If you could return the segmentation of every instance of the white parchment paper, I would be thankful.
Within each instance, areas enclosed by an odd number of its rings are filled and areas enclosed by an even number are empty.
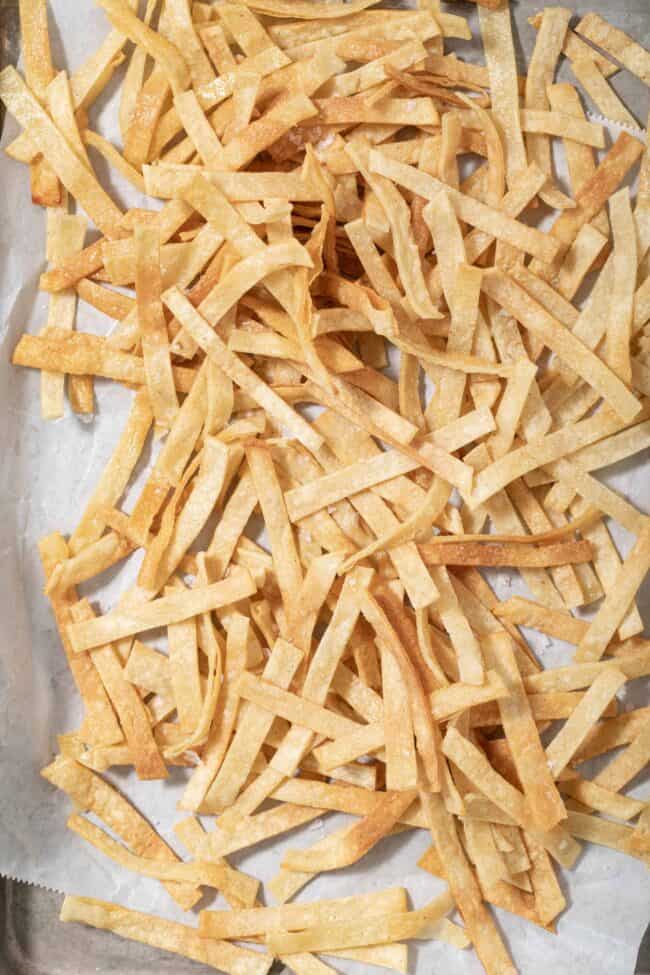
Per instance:
[[[37,291],[38,278],[44,267],[45,211],[30,204],[28,170],[3,156],[0,162],[0,874],[60,891],[98,897],[185,921],[158,882],[138,878],[118,868],[65,829],[69,801],[40,778],[38,772],[56,754],[56,734],[78,728],[81,711],[45,595],[37,547],[39,537],[56,529],[70,534],[120,434],[133,394],[115,384],[96,382],[97,414],[89,424],[71,414],[52,424],[40,419],[38,373],[11,368],[10,355],[23,329],[38,332],[46,318],[47,296]],[[518,967],[524,975],[553,973],[630,975],[650,911],[649,875],[641,863],[603,848],[586,848],[574,870],[561,876],[569,906],[560,920],[556,937],[503,912],[496,912]],[[442,890],[442,884],[414,866],[430,840],[422,830],[386,840],[356,867],[318,878],[298,898],[310,899],[378,889],[395,883],[407,886],[417,907]],[[52,0],[55,64],[74,69],[101,40],[109,27],[102,13],[90,3]],[[183,815],[174,809],[188,773],[174,768],[167,782],[139,783],[133,774],[124,771],[109,775],[180,853],[171,827]],[[346,818],[332,816],[231,860],[264,881],[277,873],[283,853],[290,846],[308,846]],[[433,943],[420,943],[413,951],[411,970],[418,975],[438,970],[453,975],[472,975],[482,970],[474,955]],[[644,455],[601,475],[642,509],[649,510],[648,457]],[[99,587],[81,589],[106,610],[136,574],[137,557],[114,572],[105,574]],[[92,111],[91,125],[119,142],[111,91]],[[531,634],[536,649],[547,667],[569,662],[570,647]],[[491,578],[501,598],[527,591],[516,574],[501,572]],[[83,304],[78,317],[78,328],[105,333],[111,322]],[[112,175],[107,185],[122,205],[138,205],[138,195]],[[647,689],[636,684],[627,688],[622,707],[627,709],[647,703]],[[8,118],[2,140],[3,146],[18,133],[15,123]],[[649,618],[650,592],[647,586],[641,591],[641,608]],[[631,540],[623,531],[615,533],[623,555]],[[106,186],[107,170],[100,160],[97,167]],[[643,797],[649,791],[641,782],[633,792]],[[469,43],[462,53],[471,57]]]

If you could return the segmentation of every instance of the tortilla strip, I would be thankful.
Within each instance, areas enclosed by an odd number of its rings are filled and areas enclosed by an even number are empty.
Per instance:
[[[70,551],[75,555],[88,545],[99,539],[104,529],[103,508],[117,504],[125,490],[143,448],[152,423],[152,414],[147,390],[143,388],[136,393],[123,431],[112,455],[101,476],[69,541]]]
[[[274,715],[258,705],[250,704],[241,714],[237,729],[210,791],[210,800],[213,805],[218,801],[220,808],[226,808],[237,797],[251,769],[254,759],[262,746],[274,720]],[[286,690],[302,658],[302,654],[296,647],[282,639],[278,639],[263,671],[263,679],[276,684]]]
[[[418,547],[426,565],[474,565],[493,566],[508,565],[541,568],[578,562],[589,562],[592,556],[592,550],[589,542],[582,541],[553,544],[535,548],[504,543],[489,544],[453,542],[442,546],[422,544]]]
[[[182,621],[250,596],[256,591],[253,581],[247,570],[236,566],[226,580],[190,590],[186,590],[156,599],[123,612],[117,609],[102,617],[70,625],[68,630],[74,651],[79,652],[150,629]]]
[[[142,346],[145,372],[151,405],[157,425],[169,428],[178,412],[178,403],[174,383],[167,331],[161,299],[161,280],[159,238],[156,228],[136,223],[134,234],[135,250],[135,281],[138,323]]]
[[[571,810],[568,814],[568,820],[567,827],[573,836],[600,845],[637,857],[648,866],[648,856],[644,851],[635,849],[633,841],[635,831],[631,827],[598,817]]]
[[[487,654],[511,694],[498,700],[499,714],[522,787],[530,805],[530,809],[538,829],[548,831],[567,816],[564,806],[553,780],[539,736],[513,651],[510,637],[504,634],[486,641]]]
[[[328,921],[345,920],[353,903],[360,916],[368,917],[379,916],[391,911],[402,912],[408,908],[405,889],[397,887],[361,895],[297,904],[283,905],[279,907],[257,907],[239,911],[205,910],[199,914],[199,932],[201,936],[223,940],[244,940],[248,937],[263,934],[270,929],[299,930],[303,927],[316,925],[322,918]]]
[[[137,856],[111,838],[108,834],[83,817],[75,814],[69,816],[66,826],[119,865],[136,873],[162,880],[188,882],[221,890],[228,886],[229,892],[235,892],[243,902],[254,903],[259,882],[237,871],[231,870],[225,862],[213,863],[197,861],[189,862],[165,862],[150,858]]]
[[[595,785],[617,792],[624,788],[647,764],[650,745],[650,720],[646,720],[629,744],[595,776],[594,781]]]
[[[606,721],[602,721],[592,730],[574,758],[574,765],[630,743],[642,728],[650,715],[650,709],[640,708],[614,717]]]
[[[14,351],[12,360],[15,364],[40,369],[48,369],[76,375],[96,375],[128,384],[141,386],[145,384],[145,372],[142,358],[116,350],[102,337],[90,333],[70,332],[64,329],[50,328],[46,337],[23,334]],[[195,370],[173,366],[173,377],[178,392],[189,393],[196,374]]]
[[[509,5],[507,1],[498,9],[487,10],[482,4],[478,8],[480,29],[489,76],[492,108],[495,118],[504,137],[508,186],[512,184],[513,179],[527,166],[526,153],[520,124],[518,82]]]
[[[356,823],[330,834],[316,844],[303,850],[290,850],[284,855],[283,866],[288,869],[311,873],[337,869],[356,863],[382,838],[389,832],[416,797],[416,790],[409,791],[388,791],[378,798],[372,811]]]
[[[295,522],[346,497],[359,493],[378,484],[414,470],[416,466],[412,460],[393,450],[339,469],[316,480],[287,492],[285,501],[290,519]],[[462,486],[464,490],[471,481],[471,474],[467,477],[464,468],[450,454],[445,456],[444,451],[440,448],[436,451],[427,451],[427,456],[452,483]],[[438,458],[444,459],[444,464],[437,465]]]
[[[81,658],[73,654],[67,635],[67,625],[71,618],[70,608],[78,600],[75,589],[62,592],[55,592],[50,595],[50,602],[68,664],[74,681],[84,705],[84,719],[80,731],[81,739],[91,745],[111,745],[123,740],[123,734],[104,686],[90,657]],[[45,576],[48,582],[61,560],[67,558],[69,551],[67,544],[61,535],[54,533],[39,540],[39,553]]]
[[[67,793],[81,811],[93,813],[113,831],[135,855],[165,862],[178,862],[178,857],[153,828],[119,791],[98,775],[69,758],[60,755],[48,766],[40,774],[58,788]],[[163,884],[170,894],[184,910],[189,910],[201,897],[200,891],[193,885],[169,881]]]
[[[591,12],[581,18],[575,29],[577,33],[612,56],[643,81],[646,85],[650,86],[650,53],[639,44],[634,41],[623,31],[610,25],[606,20],[595,12]]]
[[[444,894],[421,910],[359,919],[340,921],[308,927],[299,932],[269,931],[266,936],[268,950],[275,953],[287,954],[290,958],[295,953],[304,951],[325,952],[364,945],[385,943],[407,938],[434,938],[441,931],[440,919],[452,909],[453,902],[449,894]]]
[[[581,692],[573,691],[558,691],[538,694],[528,694],[527,699],[533,717],[536,723],[548,720],[555,720],[569,717],[583,696]],[[470,727],[480,727],[500,724],[500,717],[497,704],[489,703],[473,707],[470,717]],[[617,704],[614,700],[605,711],[605,715],[612,718],[617,712]]]
[[[636,817],[646,808],[643,802],[620,795],[591,781],[577,777],[577,778],[559,782],[559,788],[562,793],[570,796],[587,807],[617,819],[628,820]]]
[[[305,807],[287,803],[252,816],[241,819],[234,830],[228,833],[217,829],[207,833],[202,847],[199,852],[200,856],[209,860],[217,856],[223,856],[248,848],[289,831],[323,816],[327,810],[310,807]]]
[[[120,227],[123,214],[102,188],[94,176],[76,156],[58,129],[30,91],[12,66],[7,66],[0,74],[0,98],[22,126],[27,129],[34,144],[47,160],[62,183],[103,233],[109,237],[116,237],[122,234]]]
[[[194,928],[128,909],[106,902],[89,898],[66,896],[61,909],[60,920],[67,922],[75,922],[110,931],[126,938],[203,963],[217,970],[237,975],[266,975],[273,961],[272,956],[266,956],[226,943],[201,938]]]
[[[506,619],[516,625],[522,625],[534,628],[558,639],[566,640],[571,643],[578,644],[586,632],[589,624],[585,621],[574,617],[569,613],[561,610],[551,609],[519,596],[518,595],[496,605],[494,612],[499,619]]]
[[[144,780],[166,778],[168,773],[166,767],[152,733],[147,712],[143,703],[133,686],[129,683],[124,674],[121,662],[114,648],[109,643],[105,643],[98,649],[93,650],[91,656],[118,717],[127,742],[131,750],[134,765],[138,777]],[[87,600],[83,600],[71,607],[71,627],[95,620],[95,615]]]
[[[609,207],[613,238],[613,280],[610,298],[610,313],[605,345],[605,357],[610,366],[623,381],[630,385],[632,380],[632,374],[630,356],[630,345],[632,330],[634,295],[636,284],[638,257],[636,227],[631,207],[629,190],[626,186],[610,198]]]
[[[263,446],[255,446],[251,445],[245,453],[269,537],[275,572],[283,603],[286,619],[286,638],[291,639],[299,626],[298,607],[294,602],[296,593],[300,591],[303,580],[302,571],[293,533],[278,477],[269,450]]]
[[[650,564],[650,526],[647,521],[631,551],[618,571],[615,582],[606,595],[604,600],[577,647],[575,659],[581,662],[599,660],[627,612],[636,593],[644,578]]]
[[[615,667],[623,673],[631,680],[646,675],[650,666],[650,649],[644,645],[618,656],[612,660],[573,664],[529,675],[523,679],[528,693],[535,693],[553,691],[568,691],[587,687],[597,678],[602,671]]]
[[[571,364],[572,368],[604,397],[623,419],[632,420],[640,410],[639,402],[603,362],[585,345],[555,319],[537,302],[526,293],[504,272],[494,269],[483,274],[482,289],[560,357]]]
[[[526,110],[545,111],[550,107],[546,88],[552,83],[556,67],[565,38],[571,14],[567,8],[551,7],[543,11],[535,44],[528,68],[525,91],[525,100]],[[542,171],[552,180],[552,162],[550,141],[542,136],[530,133],[526,137],[526,146],[529,159],[536,162]],[[569,201],[552,185],[541,190],[540,196],[550,205],[566,206]]]
[[[84,218],[50,210],[47,216],[47,248],[49,261],[55,265],[75,254],[80,252],[86,230],[86,223]],[[44,419],[54,419],[63,416],[65,377],[62,373],[41,372],[41,414]],[[68,289],[50,296],[48,303],[48,315],[45,329],[54,325],[69,330],[73,329],[76,310],[76,299],[74,291]],[[71,404],[76,412],[93,412],[93,391],[92,380],[88,377],[70,377],[69,392]]]
[[[551,262],[558,251],[557,242],[548,235],[523,225],[500,210],[496,210],[452,188],[426,173],[391,158],[378,150],[371,150],[369,158],[370,173],[377,173],[429,200],[434,200],[441,190],[446,190],[459,220],[470,224],[485,234],[501,239],[545,262]],[[472,261],[469,250],[466,257]]]
[[[315,704],[297,695],[261,680],[250,673],[240,675],[237,685],[237,690],[241,697],[274,714],[282,717],[293,724],[297,724],[329,738],[335,738],[352,731],[357,727],[356,723],[332,710]]]

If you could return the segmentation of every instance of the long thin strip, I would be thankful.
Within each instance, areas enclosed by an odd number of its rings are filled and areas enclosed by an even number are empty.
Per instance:
[[[575,657],[576,661],[596,661],[600,659],[626,613],[650,566],[650,524],[646,523],[635,544],[619,570],[614,584],[606,595],[604,600],[586,632],[578,645]]]
[[[121,211],[71,149],[59,130],[39,104],[12,66],[7,66],[0,74],[0,98],[22,126],[27,129],[33,142],[47,160],[62,183],[103,233],[112,238],[121,235],[120,225],[123,215]]]
[[[273,961],[272,957],[263,955],[226,943],[201,938],[195,928],[134,911],[108,902],[87,898],[66,896],[61,909],[60,918],[63,922],[75,922],[110,931],[125,938],[189,958],[231,975],[266,975]]]
[[[150,629],[175,623],[221,607],[253,595],[256,587],[247,570],[237,567],[225,581],[164,596],[125,611],[117,609],[101,617],[81,623],[72,624],[68,630],[74,650],[79,652]]]

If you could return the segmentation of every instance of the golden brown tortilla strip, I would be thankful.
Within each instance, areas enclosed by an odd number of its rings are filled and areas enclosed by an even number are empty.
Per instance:
[[[113,786],[89,769],[69,758],[59,756],[41,772],[44,778],[67,793],[80,810],[93,813],[111,829],[136,855],[169,862],[177,862],[178,858],[141,814]],[[165,887],[184,910],[189,910],[200,898],[200,891],[193,885],[171,882]]]
[[[63,903],[60,917],[63,922],[75,922],[110,931],[132,940],[200,962],[220,971],[238,975],[266,975],[272,963],[272,958],[227,943],[201,938],[194,928],[149,915],[140,913],[103,901],[86,898],[67,896]]]
[[[246,569],[236,567],[224,581],[194,588],[159,598],[123,613],[117,609],[102,617],[71,625],[68,631],[75,651],[80,652],[102,644],[160,626],[182,621],[247,597],[255,592],[254,582]]]
[[[614,27],[598,14],[593,11],[581,18],[576,27],[576,32],[623,64],[630,71],[639,77],[646,85],[650,86],[650,53],[639,44],[631,39],[624,31]]]

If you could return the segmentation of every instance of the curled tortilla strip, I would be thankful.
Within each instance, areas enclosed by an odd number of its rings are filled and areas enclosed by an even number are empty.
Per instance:
[[[311,873],[337,869],[357,862],[382,838],[389,832],[416,797],[416,790],[409,791],[388,791],[376,801],[374,809],[357,823],[329,835],[311,847],[304,850],[288,851],[283,860],[283,866],[289,869]]]

